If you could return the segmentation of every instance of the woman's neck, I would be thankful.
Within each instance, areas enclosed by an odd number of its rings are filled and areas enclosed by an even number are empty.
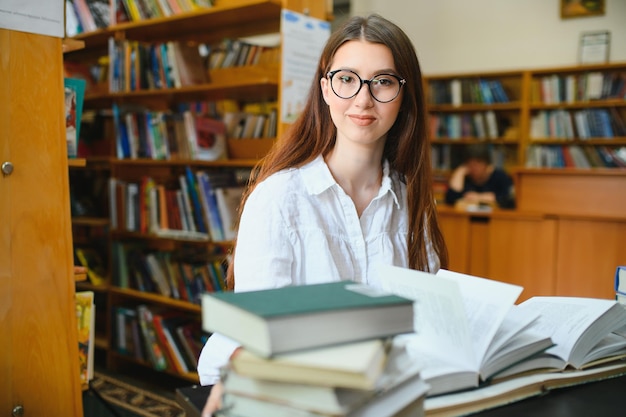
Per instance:
[[[382,152],[368,152],[364,150],[361,152],[354,152],[354,150],[347,152],[342,151],[341,147],[335,147],[325,158],[326,163],[335,180],[344,191],[351,197],[360,216],[364,210],[378,193],[382,182]]]

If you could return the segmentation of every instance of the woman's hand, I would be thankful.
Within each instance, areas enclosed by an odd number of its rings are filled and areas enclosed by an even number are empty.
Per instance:
[[[221,403],[223,391],[223,387],[221,382],[217,382],[212,388],[206,403],[203,409],[202,413],[202,417],[211,417],[215,411],[219,410],[222,405]]]

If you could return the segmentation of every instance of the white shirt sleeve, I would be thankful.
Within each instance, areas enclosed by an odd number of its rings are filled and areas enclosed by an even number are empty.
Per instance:
[[[240,292],[271,288],[290,285],[292,277],[293,249],[289,243],[288,233],[280,211],[279,205],[275,203],[276,198],[271,187],[259,186],[246,202],[239,225],[236,250],[234,259],[235,275],[235,291]],[[201,385],[212,385],[220,381],[220,368],[226,365],[239,344],[233,340],[220,334],[213,334],[205,344],[201,352],[198,364],[198,372]]]
[[[206,342],[201,352],[198,363],[198,372],[201,385],[213,385],[220,381],[220,369],[227,364],[232,354],[240,346],[237,342],[223,335],[215,333]]]
[[[280,202],[283,198],[279,184],[278,188],[275,182],[269,181],[258,185],[246,202],[240,221],[234,258],[235,290],[239,292],[273,288],[291,285],[294,274],[292,270],[295,258],[294,249],[291,243],[290,232],[288,221],[281,210]]]

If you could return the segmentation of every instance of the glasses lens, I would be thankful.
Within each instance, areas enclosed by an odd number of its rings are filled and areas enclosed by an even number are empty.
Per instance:
[[[378,102],[388,102],[393,100],[399,93],[401,86],[400,80],[392,74],[379,74],[368,82],[370,93]],[[346,99],[354,97],[359,91],[362,84],[361,80],[357,74],[351,71],[345,70],[341,70],[333,74],[331,81],[331,88],[338,97]]]
[[[361,81],[357,74],[350,71],[342,70],[335,73],[331,80],[331,87],[336,95],[341,98],[347,99],[352,97],[357,94],[361,85]]]
[[[374,98],[381,102],[387,102],[393,100],[398,94],[400,90],[401,85],[399,80],[392,75],[388,74],[382,74],[378,75],[371,80],[369,87],[370,91]]]

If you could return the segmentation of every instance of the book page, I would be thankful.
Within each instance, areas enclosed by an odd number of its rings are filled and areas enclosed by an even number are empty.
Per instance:
[[[470,327],[468,332],[471,336],[475,354],[474,364],[478,369],[499,327],[521,293],[523,288],[519,286],[440,269],[436,275],[439,278],[444,278],[456,282],[459,287]]]
[[[379,273],[383,277],[383,288],[388,291],[397,295],[414,300],[414,314],[415,334],[409,336],[412,338],[411,346],[419,349],[450,360],[454,360],[468,367],[473,363],[473,357],[472,346],[467,318],[458,285],[450,280],[440,279],[436,276],[425,272],[392,266],[380,266]]]
[[[531,324],[539,318],[539,314],[535,312],[525,311],[514,305],[508,312],[496,333],[483,359],[483,365],[491,357],[497,353],[500,348],[501,348],[524,330],[528,328]]]

